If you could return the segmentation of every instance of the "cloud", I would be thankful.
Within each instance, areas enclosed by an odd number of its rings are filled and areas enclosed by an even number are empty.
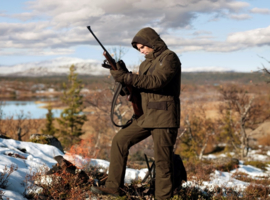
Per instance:
[[[11,48],[6,48],[8,49],[0,50],[1,57],[2,56],[15,56],[13,55],[20,56],[37,56],[35,55],[44,56],[61,55],[66,55],[74,53],[74,50],[69,48],[65,49],[64,48],[50,49],[51,48],[45,49],[33,49],[35,48],[28,50],[30,49],[18,49],[20,50],[15,49],[15,50]]]
[[[138,30],[143,27],[150,26],[156,29],[158,33],[167,38],[168,42],[172,45],[179,44],[179,38],[171,33],[170,35],[167,30],[177,30],[192,26],[192,22],[201,14],[212,15],[220,17],[229,17],[232,19],[247,19],[250,15],[243,13],[250,5],[245,2],[234,0],[165,0],[145,0],[141,1],[127,0],[117,0],[113,1],[103,0],[75,0],[36,0],[26,2],[27,12],[14,14],[9,16],[23,21],[23,23],[0,23],[0,47],[3,53],[4,47],[9,49],[16,48],[15,54],[21,49],[24,53],[26,49],[30,49],[28,53],[35,52],[40,55],[57,54],[72,52],[67,50],[79,45],[96,45],[97,43],[86,28],[87,25],[91,25],[93,31],[104,45],[120,45],[124,46],[129,45],[131,40]],[[186,51],[203,50],[210,51],[216,49],[214,45],[218,45],[222,50],[229,49],[224,42],[216,42],[209,32],[195,32],[196,38],[188,39],[180,38],[182,50]],[[4,51],[9,53],[12,51]]]
[[[209,31],[200,30],[193,32],[192,35],[196,36],[205,35],[209,35],[213,34]]]
[[[24,12],[24,13],[15,14],[11,15],[9,15],[9,17],[17,19],[24,21],[29,21],[27,20],[35,19],[37,16],[33,13],[28,12]]]
[[[227,41],[231,44],[240,44],[244,47],[253,47],[257,46],[270,45],[270,36],[269,38],[270,32],[270,26],[269,26],[265,28],[260,28],[248,31],[243,32],[239,32],[231,34],[227,39]]]
[[[264,8],[254,8],[249,11],[252,13],[266,14],[270,14],[270,9]]]
[[[233,14],[228,16],[230,17],[230,18],[238,20],[244,20],[249,19],[252,17],[250,15],[246,14]]]
[[[230,34],[225,41],[218,41],[211,37],[198,37],[196,34],[194,38],[172,37],[169,35],[165,35],[163,38],[166,43],[167,43],[169,47],[173,47],[176,52],[180,54],[184,52],[195,51],[218,52],[231,52],[250,48],[263,46],[267,45],[270,46],[270,26],[266,27],[267,28],[262,28]]]
[[[65,27],[84,26],[88,23],[99,28],[101,25],[103,30],[105,25],[107,25],[107,31],[116,31],[118,27],[122,27],[121,24],[128,25],[128,31],[133,26],[135,31],[140,27],[148,25],[155,26],[161,26],[165,28],[172,28],[183,27],[189,24],[196,17],[198,13],[218,13],[225,10],[230,13],[238,12],[250,5],[244,2],[229,0],[182,0],[180,3],[176,0],[170,0],[166,1],[160,0],[146,0],[142,1],[120,0],[111,1],[103,0],[91,0],[91,4],[88,0],[82,0],[78,1],[72,0],[64,0],[60,1],[50,0],[37,0],[35,1],[31,1],[27,3],[28,7],[33,10],[33,13],[40,13],[40,16],[46,16],[50,18],[53,26],[60,28]]]
[[[6,17],[6,14],[5,13],[0,11],[0,17]]]

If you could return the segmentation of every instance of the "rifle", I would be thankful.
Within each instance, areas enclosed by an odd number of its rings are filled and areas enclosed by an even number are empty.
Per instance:
[[[118,125],[114,123],[112,114],[113,116],[114,103],[115,103],[118,96],[122,89],[126,87],[126,90],[127,88],[129,94],[128,96],[128,100],[132,102],[132,106],[134,111],[134,113],[133,117],[136,119],[140,117],[143,113],[142,107],[141,104],[141,97],[137,89],[132,86],[129,85],[119,84],[120,87],[117,90],[113,99],[111,111],[111,119],[114,125],[118,127],[124,127],[130,124],[132,119],[127,122],[127,124],[123,125]],[[102,48],[104,50],[103,54],[109,64],[110,67],[107,67],[105,63],[104,61],[104,64],[102,66],[106,68],[110,68],[114,70],[117,70],[116,63],[115,61],[108,52],[92,31],[90,26],[87,26],[88,29]],[[119,61],[121,68],[126,69],[126,67],[124,63]]]

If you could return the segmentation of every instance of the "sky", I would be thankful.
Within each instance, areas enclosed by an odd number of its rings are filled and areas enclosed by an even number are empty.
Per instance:
[[[187,71],[195,69],[221,69],[245,72],[256,71],[264,65],[269,65],[262,57],[270,60],[270,1],[264,0],[247,0],[243,1],[235,0],[116,0],[112,1],[106,0],[63,0],[59,1],[53,0],[17,0],[7,1],[1,0],[0,5],[0,66],[9,66],[24,63],[45,61],[61,57],[78,58],[103,62],[102,50],[85,26],[90,26],[94,33],[108,50],[117,47],[125,48],[126,53],[122,58],[128,67],[137,65],[145,58],[129,44],[134,36],[141,28],[152,27],[166,43],[168,48],[176,52],[182,63],[182,70]]]

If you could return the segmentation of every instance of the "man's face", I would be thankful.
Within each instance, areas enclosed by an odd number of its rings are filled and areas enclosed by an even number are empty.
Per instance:
[[[136,45],[138,50],[143,54],[146,55],[150,53],[151,52],[153,52],[153,49],[147,46],[140,44],[138,44]]]

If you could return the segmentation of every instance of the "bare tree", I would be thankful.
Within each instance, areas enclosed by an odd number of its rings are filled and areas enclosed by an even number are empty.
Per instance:
[[[10,137],[16,139],[20,141],[24,138],[28,136],[32,133],[34,132],[36,133],[39,131],[40,127],[40,121],[39,123],[38,119],[32,119],[30,118],[31,114],[29,113],[25,114],[24,111],[21,111],[15,115],[13,115],[1,120],[1,132],[3,132]]]
[[[124,47],[120,46],[118,47],[112,47],[112,48],[108,50],[111,54],[112,56],[115,60],[117,62],[122,59],[124,55],[128,52],[128,49]]]
[[[229,122],[230,129],[227,133],[232,136],[236,138],[232,138],[231,142],[235,149],[240,152],[241,158],[247,157],[250,146],[249,145],[249,137],[246,132],[247,128],[255,129],[258,125],[264,121],[269,118],[270,113],[264,112],[269,105],[269,103],[265,102],[260,102],[260,98],[255,98],[256,94],[249,94],[247,91],[240,87],[235,85],[227,85],[227,86],[220,88],[221,99],[224,103],[220,105],[220,112],[224,115],[230,116],[227,122],[227,125],[224,123],[227,127]],[[232,134],[232,130],[234,131]]]
[[[2,108],[2,107],[4,104],[4,102],[0,102],[0,135],[6,135],[7,131],[4,126],[4,114]]]
[[[267,66],[266,68],[264,64],[262,64],[262,69],[261,69],[263,73],[270,75],[270,71],[268,68],[267,70]],[[264,58],[264,57],[258,56],[267,62],[268,63],[270,63],[270,61]],[[270,79],[269,81],[266,82],[269,83],[270,83]]]
[[[201,160],[205,151],[205,150],[209,143],[209,140],[215,136],[216,134],[216,129],[214,121],[211,119],[206,117],[205,109],[203,107],[199,108],[199,107],[192,110],[191,110],[184,114],[185,115],[184,124],[185,128],[183,132],[180,134],[181,138],[180,139],[182,144],[181,143],[180,147],[182,146],[182,151],[181,155],[188,157],[192,157],[194,156]]]

